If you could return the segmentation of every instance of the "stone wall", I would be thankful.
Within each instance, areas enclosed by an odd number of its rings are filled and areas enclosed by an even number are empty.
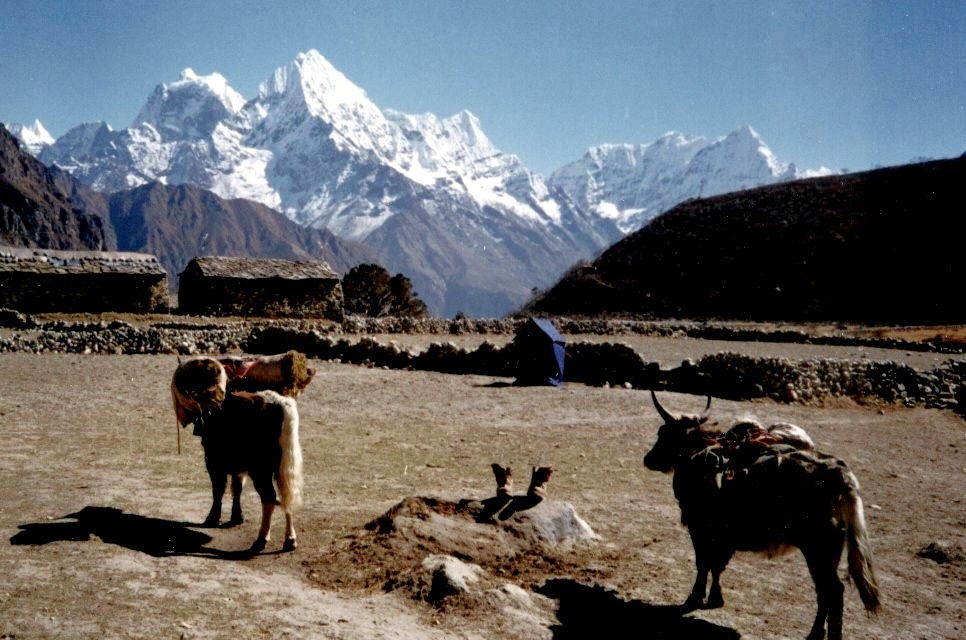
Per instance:
[[[648,362],[624,343],[568,343],[564,381],[594,385],[666,390],[740,400],[770,397],[774,401],[820,404],[833,398],[846,398],[862,403],[948,408],[963,412],[966,407],[966,362],[951,359],[931,371],[918,371],[900,362],[871,362],[866,360],[757,358],[731,353],[713,354],[671,369],[662,369],[658,363]],[[407,349],[393,343],[382,344],[369,337],[352,338],[290,323],[263,323],[243,322],[227,325],[190,326],[167,323],[141,328],[123,322],[75,324],[56,322],[38,325],[22,314],[0,313],[0,321],[15,330],[0,338],[0,350],[45,353],[173,354],[278,353],[295,348],[311,358],[378,367],[440,371],[447,373],[515,377],[516,354],[512,343],[501,347],[485,341],[474,350],[465,350],[448,341],[433,342],[426,350]],[[329,329],[343,331],[343,327],[330,324]]]
[[[315,318],[341,321],[343,317],[343,299],[341,283],[337,280],[266,278],[256,279],[188,276],[183,274],[179,289],[179,312],[184,314],[226,316],[278,318]]]
[[[4,272],[0,278],[0,305],[28,313],[90,313],[113,312],[148,314],[168,311],[168,292],[166,276],[162,274],[138,273],[131,274],[121,273],[28,273]]]

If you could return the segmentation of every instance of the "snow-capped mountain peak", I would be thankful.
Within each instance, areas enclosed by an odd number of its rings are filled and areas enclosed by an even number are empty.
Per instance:
[[[749,125],[743,125],[710,146],[710,148],[726,148],[731,156],[745,158],[759,158],[772,176],[778,179],[786,179],[785,176],[794,177],[795,169],[793,164],[780,162],[758,133]]]
[[[780,162],[754,129],[746,124],[714,141],[673,132],[665,134],[652,143],[641,145],[603,145],[590,149],[580,160],[562,167],[551,176],[550,183],[564,191],[583,207],[594,211],[603,218],[613,220],[625,234],[639,229],[654,217],[689,198],[705,197],[812,175],[823,175],[821,170],[801,174],[793,164]]]
[[[399,156],[398,161],[405,174],[421,184],[431,184],[437,180],[456,177],[472,177],[488,170],[487,162],[496,159],[502,161],[516,157],[503,155],[491,142],[482,130],[479,120],[474,114],[465,110],[447,118],[440,118],[430,113],[413,115],[387,109],[384,116],[400,130],[405,142],[399,145],[399,150],[407,152],[409,157]]]
[[[314,125],[321,124],[338,148],[375,153],[387,161],[395,154],[398,141],[396,133],[379,108],[370,101],[364,90],[353,83],[315,49],[297,55],[294,61],[275,70],[270,78],[260,85],[258,98],[248,105],[249,117],[254,127],[262,131],[271,130],[276,141],[280,139],[281,131],[303,136],[308,133],[307,126],[313,130],[316,136],[324,132]]]
[[[354,108],[361,104],[370,103],[365,91],[352,82],[315,49],[298,54],[292,62],[275,70],[270,78],[259,86],[259,97],[264,99],[288,94],[294,90],[300,91],[301,95],[312,114],[317,116],[337,112],[346,107]]]
[[[30,125],[26,125],[18,123],[5,123],[5,126],[11,134],[15,136],[20,141],[23,146],[31,155],[36,156],[47,146],[54,143],[54,139],[38,118]]]
[[[190,68],[185,68],[175,82],[158,84],[135,119],[133,127],[148,123],[167,140],[176,140],[208,136],[218,123],[232,116],[240,111],[245,102],[241,95],[231,88],[224,77],[219,72],[201,77]]]

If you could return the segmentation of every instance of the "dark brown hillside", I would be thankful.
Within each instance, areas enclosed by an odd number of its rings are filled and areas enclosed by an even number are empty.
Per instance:
[[[110,217],[117,234],[119,250],[152,253],[157,256],[174,281],[191,258],[207,255],[304,260],[316,259],[324,260],[338,272],[343,273],[356,264],[375,261],[373,254],[362,246],[339,239],[326,230],[310,229],[297,225],[278,212],[255,202],[239,199],[225,200],[208,191],[188,185],[171,186],[155,183],[110,195],[109,202]]]
[[[966,307],[963,303],[963,280],[966,269],[963,211],[966,157],[839,176],[810,179],[683,203],[608,249],[594,262],[577,266],[553,288],[530,304],[533,311],[560,314],[630,313],[661,317],[809,321],[843,321],[890,324],[966,323]]]
[[[19,142],[0,124],[0,243],[14,246],[68,250],[114,250],[114,237],[103,211],[81,207],[71,201],[70,195],[57,175],[20,148]]]

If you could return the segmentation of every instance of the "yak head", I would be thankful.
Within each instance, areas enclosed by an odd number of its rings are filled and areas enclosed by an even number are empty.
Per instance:
[[[225,399],[227,377],[224,367],[217,360],[210,358],[196,358],[180,364],[174,373],[171,386],[174,407],[179,424],[185,426],[198,418],[203,411],[219,407]]]
[[[708,432],[704,430],[704,424],[708,421],[711,399],[709,394],[706,407],[701,414],[684,414],[676,415],[669,412],[661,406],[653,390],[650,392],[654,406],[664,423],[658,430],[658,439],[642,460],[647,469],[668,473],[704,446],[699,446],[707,440]]]

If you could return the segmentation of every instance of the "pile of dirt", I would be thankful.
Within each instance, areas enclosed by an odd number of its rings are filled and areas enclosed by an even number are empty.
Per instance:
[[[508,619],[545,628],[553,623],[554,602],[534,590],[551,576],[587,574],[586,557],[600,552],[599,537],[569,502],[536,499],[522,495],[450,501],[429,497],[407,497],[357,531],[337,540],[325,554],[309,563],[309,578],[326,589],[388,590],[464,616],[507,614],[508,609],[514,613]]]

